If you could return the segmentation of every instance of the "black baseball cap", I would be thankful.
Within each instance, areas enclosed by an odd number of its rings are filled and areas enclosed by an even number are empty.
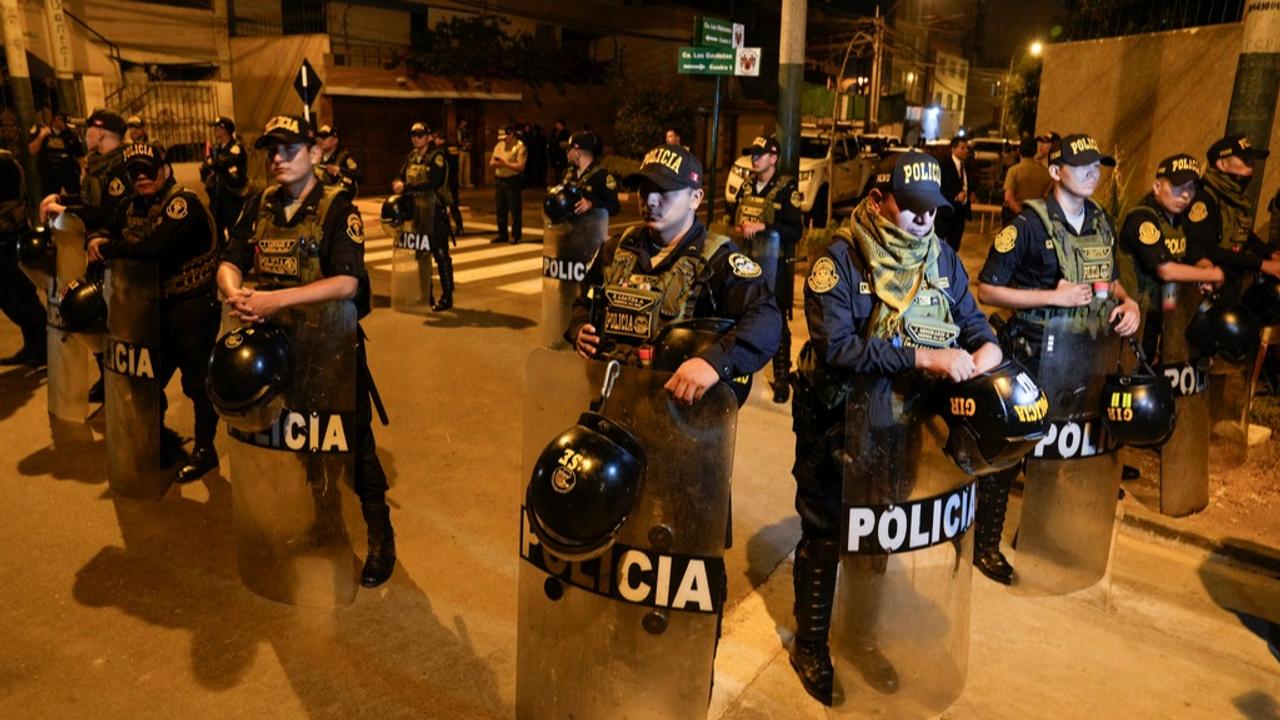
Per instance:
[[[328,124],[322,124],[316,129],[316,138],[326,138],[332,135],[336,135],[337,131]]]
[[[277,115],[267,122],[263,133],[254,143],[255,148],[261,149],[271,145],[305,143],[309,145],[314,143],[315,134],[310,125],[303,117],[295,115]]]
[[[1157,168],[1156,177],[1168,179],[1175,186],[1199,179],[1202,171],[1201,165],[1196,158],[1188,154],[1181,153],[1168,157],[1161,161]]]
[[[151,177],[157,177],[158,171],[165,163],[166,154],[164,148],[158,144],[146,143],[132,143],[124,146],[123,151],[124,162],[126,170],[136,169]]]
[[[127,124],[123,117],[113,111],[104,109],[100,109],[93,112],[86,120],[86,127],[97,127],[122,136],[127,132]]]
[[[127,127],[131,128],[136,127],[142,127],[146,124],[141,117],[136,115],[132,115],[127,119],[126,123]]]
[[[212,126],[221,127],[229,133],[234,133],[236,128],[235,122],[230,118],[226,116],[220,116],[211,123]]]
[[[1063,164],[1075,167],[1083,166],[1098,162],[1105,166],[1114,167],[1116,163],[1114,157],[1102,154],[1096,141],[1091,136],[1084,134],[1073,134],[1063,138],[1058,146],[1051,150],[1048,160],[1049,164]]]
[[[646,180],[659,187],[661,191],[666,192],[686,188],[702,188],[703,168],[697,157],[681,146],[665,144],[653,149],[646,154],[642,162],[640,170],[627,176],[623,181],[624,186],[634,188]]]
[[[422,122],[416,122],[411,125],[410,132],[411,135],[425,135],[430,133],[430,129],[428,125]]]
[[[769,154],[769,153],[776,154],[780,153],[780,146],[776,137],[772,135],[767,137],[761,136],[756,137],[750,146],[743,149],[743,154],[746,155]]]
[[[941,191],[941,165],[931,154],[915,151],[910,151],[894,156],[889,156],[879,162],[874,180],[874,186],[882,191],[892,193],[898,205],[917,213],[924,213],[950,204]]]
[[[1254,148],[1246,135],[1229,135],[1212,144],[1209,149],[1207,155],[1209,162],[1213,163],[1222,158],[1236,156],[1247,162],[1252,160],[1265,159],[1270,155],[1269,150],[1260,148]]]
[[[598,153],[601,144],[599,138],[593,133],[585,131],[580,131],[572,134],[568,142],[568,148],[576,148],[585,151],[594,155]]]
[[[1061,136],[1055,132],[1051,131],[1035,137],[1035,140],[1039,142],[1056,143],[1061,142]]]

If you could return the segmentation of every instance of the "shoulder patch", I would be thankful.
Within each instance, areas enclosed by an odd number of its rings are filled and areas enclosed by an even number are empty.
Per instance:
[[[994,246],[997,251],[1001,253],[1008,253],[1015,247],[1017,236],[1017,229],[1011,225],[1007,225],[996,236],[994,240]]]
[[[167,216],[174,220],[181,220],[188,215],[188,205],[185,198],[179,196],[171,199],[167,206],[165,211]]]
[[[118,197],[124,194],[126,189],[124,183],[120,178],[117,177],[112,179],[108,186],[108,193],[114,197]]]
[[[827,293],[838,284],[839,280],[835,265],[831,258],[823,256],[817,260],[811,270],[806,282],[809,289],[816,293]]]
[[[799,207],[802,205],[803,197],[800,191],[796,190],[791,193],[790,198],[790,204],[794,207]]]
[[[241,148],[238,143],[232,145],[229,152],[233,155],[239,155],[241,152]]]
[[[1141,243],[1145,245],[1154,245],[1161,239],[1161,233],[1155,224],[1149,221],[1145,221],[1140,226],[1138,232],[1138,237]]]
[[[1208,215],[1207,207],[1203,201],[1196,201],[1189,210],[1188,215],[1189,221],[1197,223],[1203,221]]]
[[[364,240],[364,227],[360,214],[352,212],[348,217],[346,233],[355,244],[363,244]]]
[[[605,180],[605,187],[611,191],[617,190],[617,183],[614,177],[611,173],[606,173]]]
[[[446,161],[442,154],[436,154],[434,162],[436,166],[444,166]]]
[[[349,156],[346,161],[346,164],[349,170],[355,170],[357,167],[357,163],[352,159]]]
[[[741,278],[750,279],[760,277],[762,273],[761,266],[744,253],[732,253],[728,259],[729,264],[733,274]]]

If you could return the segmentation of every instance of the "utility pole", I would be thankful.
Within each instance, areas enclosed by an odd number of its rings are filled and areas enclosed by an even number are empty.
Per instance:
[[[26,43],[22,17],[18,0],[0,0],[0,20],[8,65],[10,90],[18,116],[18,156],[22,158],[27,189],[28,204],[40,200],[40,181],[34,159],[26,148],[30,140],[26,130],[36,123],[33,95],[26,55]]]
[[[83,116],[84,112],[80,106],[79,95],[75,85],[70,36],[65,17],[63,0],[44,0],[45,19],[49,34],[49,43],[56,79],[56,88],[60,111],[72,116]]]
[[[870,84],[870,95],[868,103],[868,115],[866,131],[872,133],[878,132],[879,126],[878,122],[881,90],[881,81],[884,45],[883,19],[881,18],[879,6],[877,4],[874,21],[875,22],[874,31],[872,74]]]
[[[1226,123],[1226,134],[1243,134],[1259,147],[1265,147],[1269,142],[1275,117],[1275,109],[1280,88],[1280,4],[1259,2],[1245,3],[1243,40],[1236,71],[1235,80]],[[1262,183],[1258,181],[1250,185],[1248,193],[1256,213]],[[1255,168],[1255,174],[1260,178],[1264,175],[1265,160],[1260,160]]]
[[[799,163],[798,157],[800,130],[800,98],[804,75],[804,63],[806,36],[807,0],[783,0],[780,27],[780,43],[778,85],[777,133],[780,146],[779,173],[796,177]]]

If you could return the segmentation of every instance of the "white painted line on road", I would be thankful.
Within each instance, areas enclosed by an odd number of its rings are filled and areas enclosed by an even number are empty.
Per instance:
[[[541,256],[525,259],[501,264],[471,269],[455,272],[455,280],[458,284],[474,281],[485,280],[503,276],[534,272],[540,272],[542,263]]]
[[[540,255],[542,248],[540,244],[500,245],[491,246],[485,241],[481,243],[472,243],[465,247],[461,245],[453,250],[452,256],[456,266],[504,257]],[[385,262],[393,257],[393,250],[384,250],[365,254],[366,268],[390,267],[389,263]]]
[[[543,280],[540,276],[532,279],[501,285],[496,288],[496,290],[525,295],[532,295],[542,293]]]

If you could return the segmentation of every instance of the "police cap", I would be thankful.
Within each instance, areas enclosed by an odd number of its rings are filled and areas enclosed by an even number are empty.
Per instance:
[[[874,180],[876,187],[883,191],[892,193],[898,205],[917,213],[924,213],[949,204],[941,190],[941,166],[933,156],[922,152],[910,151],[894,156],[890,156],[880,161]]]
[[[1233,156],[1238,157],[1247,162],[1252,160],[1265,159],[1270,155],[1269,150],[1253,147],[1246,135],[1229,135],[1211,144],[1207,154],[1209,162],[1213,163],[1220,159]]]
[[[1166,179],[1175,186],[1179,186],[1191,181],[1199,179],[1201,174],[1201,166],[1197,159],[1190,155],[1184,153],[1180,153],[1163,159],[1157,167],[1156,177]]]
[[[663,192],[667,192],[685,188],[701,188],[703,179],[703,169],[699,160],[688,150],[680,146],[663,144],[646,153],[639,171],[629,175],[622,181],[626,187],[638,187],[641,182],[646,180],[654,184]]]
[[[309,145],[314,143],[315,133],[308,122],[302,116],[292,115],[277,115],[266,124],[263,134],[254,143],[255,148],[264,148],[270,145],[305,143]]]
[[[126,122],[123,117],[113,111],[105,109],[100,109],[95,111],[87,118],[86,123],[87,127],[97,127],[110,132],[123,136],[127,130]]]
[[[1114,157],[1102,154],[1096,141],[1090,136],[1086,134],[1073,134],[1063,138],[1059,144],[1051,150],[1048,160],[1049,164],[1063,164],[1075,167],[1084,166],[1097,162],[1109,167],[1114,167],[1116,163]]]

